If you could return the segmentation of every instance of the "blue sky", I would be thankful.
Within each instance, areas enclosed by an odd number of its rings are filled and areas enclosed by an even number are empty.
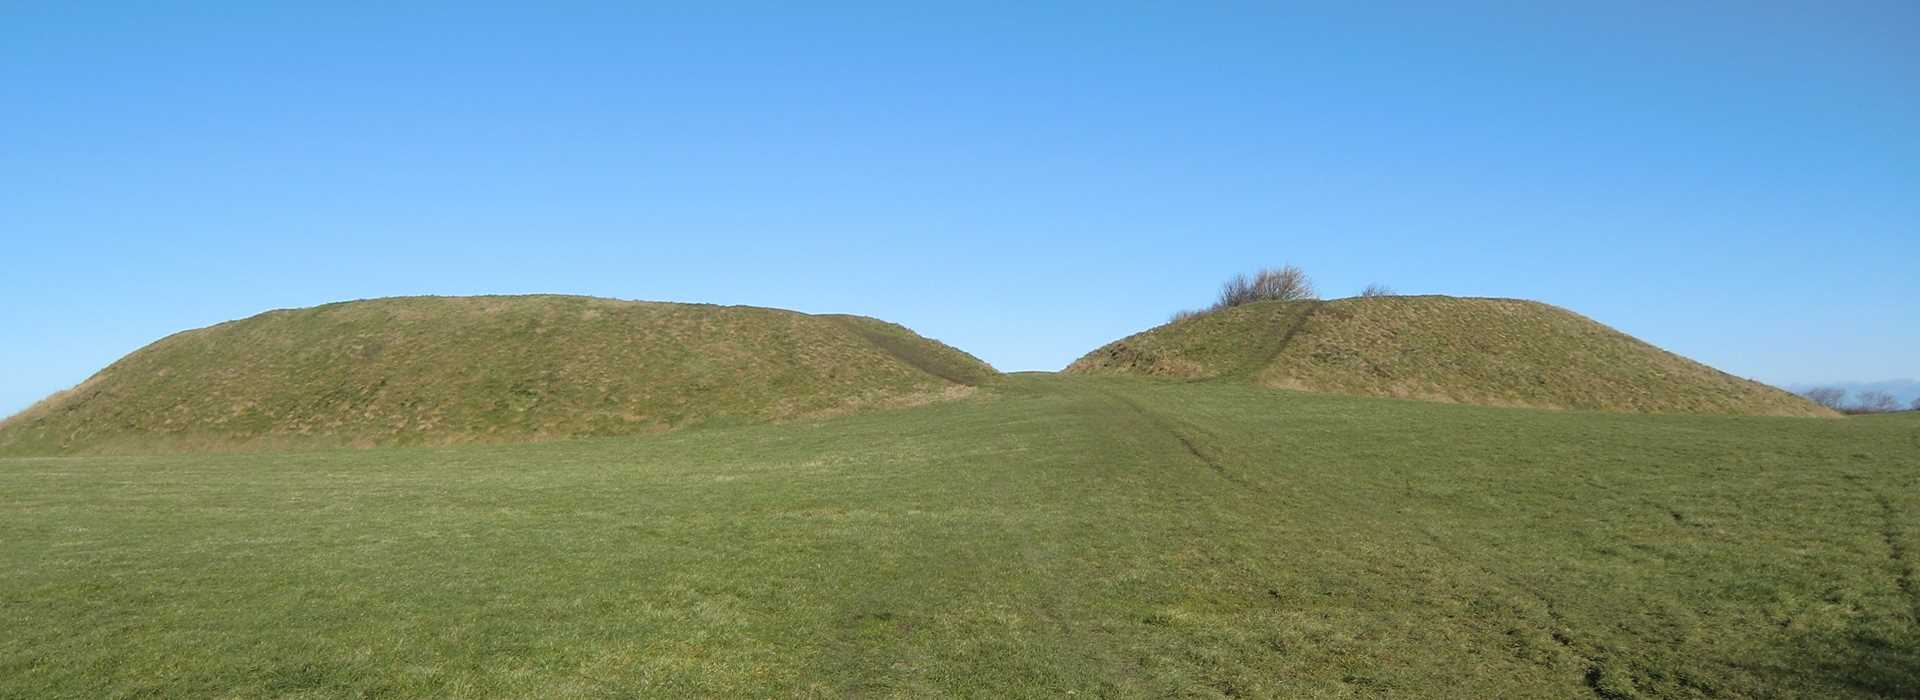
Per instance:
[[[1734,373],[1779,383],[1920,376],[1920,4],[1906,2],[1548,3],[1082,4],[668,5],[255,3],[0,3],[0,414],[16,410],[164,334],[277,308],[386,295],[557,292],[860,313],[901,322],[1008,369],[1056,369],[1089,349],[1207,301],[1222,278],[1263,264],[1298,263],[1333,297],[1379,281],[1404,292],[1523,297],[1553,302]]]

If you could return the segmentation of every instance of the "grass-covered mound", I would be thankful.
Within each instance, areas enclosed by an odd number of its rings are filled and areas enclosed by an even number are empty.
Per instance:
[[[273,312],[169,336],[123,358],[83,383],[0,424],[0,453],[39,453],[495,442],[650,432],[690,425],[769,420],[923,402],[956,395],[997,372],[977,359],[896,325],[858,317],[816,316],[775,309],[643,302],[546,295],[524,296],[387,298]]]
[[[1075,361],[1066,372],[1097,374],[1132,374],[1239,379],[1270,387],[1490,405],[1658,413],[1819,416],[1833,413],[1788,392],[1727,374],[1663,350],[1567,310],[1531,301],[1430,296],[1389,296],[1320,301],[1260,302],[1221,310],[1175,322],[1111,343]]]

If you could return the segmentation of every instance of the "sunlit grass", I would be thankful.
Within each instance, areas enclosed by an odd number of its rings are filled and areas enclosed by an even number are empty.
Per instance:
[[[563,443],[236,455],[0,460],[0,697],[492,696],[1165,696],[1407,695],[1437,697],[1721,696],[1896,697],[1920,693],[1914,566],[1920,543],[1920,424],[1910,420],[1665,417],[1501,409],[1278,392],[1228,384],[1017,375],[962,401],[827,420]]]

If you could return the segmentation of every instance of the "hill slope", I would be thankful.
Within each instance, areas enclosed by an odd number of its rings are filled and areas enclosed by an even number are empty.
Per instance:
[[[1070,373],[1163,375],[1187,378],[1234,378],[1269,387],[1493,405],[1657,413],[1824,416],[1832,413],[1785,391],[1733,376],[1660,349],[1581,316],[1550,305],[1521,300],[1417,296],[1249,304],[1166,325],[1111,343],[1077,360],[1065,370]]]
[[[387,298],[278,311],[169,336],[123,358],[81,384],[0,424],[0,452],[34,453],[291,446],[433,444],[651,432],[700,423],[765,420],[843,411],[868,406],[915,404],[956,394],[998,373],[971,356],[892,324],[856,317],[824,317],[773,309],[541,296]]]

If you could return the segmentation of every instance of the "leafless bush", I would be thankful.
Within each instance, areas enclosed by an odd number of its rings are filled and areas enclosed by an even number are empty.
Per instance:
[[[1845,407],[1844,402],[1846,395],[1846,390],[1838,387],[1816,387],[1803,392],[1803,396],[1813,402],[1833,410],[1841,410]]]
[[[1396,294],[1393,289],[1383,284],[1373,283],[1365,287],[1362,291],[1359,296],[1366,298],[1393,296]]]
[[[1855,402],[1850,408],[1851,412],[1862,413],[1887,413],[1899,410],[1899,404],[1897,398],[1888,392],[1873,390],[1859,392]]]
[[[1920,398],[1916,398],[1910,403],[1909,410],[1920,412]]]
[[[1188,309],[1174,312],[1167,323],[1174,323],[1187,320],[1205,315],[1208,311],[1195,309]]]
[[[1259,301],[1281,300],[1286,301],[1310,299],[1316,297],[1311,282],[1300,268],[1290,265],[1277,268],[1268,268],[1260,270],[1251,278],[1244,274],[1238,275],[1223,284],[1213,309],[1224,309]]]

